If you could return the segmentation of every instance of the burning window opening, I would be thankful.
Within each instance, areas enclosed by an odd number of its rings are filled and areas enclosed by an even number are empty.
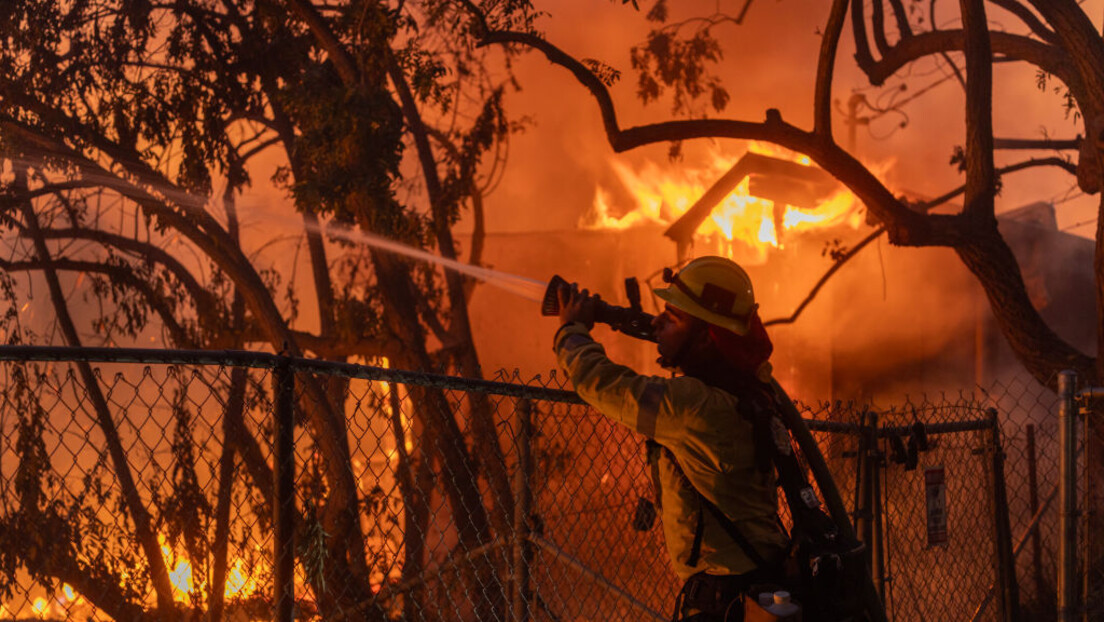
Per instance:
[[[749,265],[765,264],[770,248],[783,248],[787,235],[845,225],[857,230],[864,222],[864,210],[860,201],[826,172],[813,166],[809,157],[790,153],[777,147],[751,142],[746,153],[738,158],[714,152],[711,163],[702,169],[682,168],[672,172],[650,163],[637,172],[616,161],[613,166],[621,182],[635,199],[637,207],[619,217],[611,214],[609,192],[599,186],[591,211],[579,222],[583,229],[623,229],[651,224],[668,226],[663,234],[677,243],[679,261],[685,258],[697,239],[707,247]]]

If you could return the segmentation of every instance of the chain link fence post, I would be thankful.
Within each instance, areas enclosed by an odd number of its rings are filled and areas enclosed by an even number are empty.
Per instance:
[[[994,541],[994,557],[996,572],[995,580],[997,595],[998,618],[1007,622],[1014,622],[1019,619],[1019,604],[1015,557],[1013,551],[1004,466],[1004,459],[998,410],[989,407],[986,412],[990,421],[990,429],[982,432],[984,452],[986,481],[989,499],[989,509],[993,527]]]
[[[281,357],[274,370],[275,423],[274,427],[275,465],[276,470],[274,532],[274,598],[276,622],[293,622],[295,611],[294,573],[295,561],[295,473],[294,424],[295,374],[290,358]]]
[[[1077,468],[1076,433],[1077,413],[1075,403],[1075,396],[1077,377],[1075,372],[1066,370],[1060,373],[1058,378],[1059,410],[1059,509],[1060,514],[1058,564],[1058,622],[1071,622],[1078,617],[1077,542]]]
[[[1026,444],[1025,448],[1027,467],[1027,477],[1029,510],[1033,518],[1038,513],[1040,508],[1038,474],[1038,461],[1035,432],[1036,428],[1034,424],[1027,424],[1026,429]],[[1030,529],[1032,551],[1031,560],[1031,574],[1036,599],[1041,598],[1044,593],[1050,591],[1044,578],[1042,556],[1042,539],[1039,529]]]
[[[531,402],[527,399],[520,399],[517,406],[518,423],[515,433],[514,443],[517,454],[517,463],[514,481],[514,494],[515,500],[514,513],[513,562],[514,572],[512,608],[514,622],[529,622],[530,568],[531,546],[529,540],[529,519],[532,493],[529,478],[532,470],[531,441],[533,434]]]
[[[879,437],[880,424],[878,414],[872,411],[870,422],[873,441],[871,455],[869,459],[870,495],[868,502],[871,523],[873,528],[873,536],[870,543],[873,562],[872,572],[878,593],[884,603],[886,599],[886,568],[885,559],[886,553],[883,526],[883,499],[882,482],[884,471],[886,467],[886,454],[882,449]]]

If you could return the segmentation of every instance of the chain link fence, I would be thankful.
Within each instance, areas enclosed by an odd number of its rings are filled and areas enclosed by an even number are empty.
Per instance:
[[[8,347],[0,352],[0,460],[0,619],[134,620],[173,619],[256,620],[279,616],[334,620],[668,620],[680,584],[668,565],[660,527],[640,515],[655,495],[644,462],[643,438],[606,420],[565,390],[563,377],[475,381],[366,366],[313,362],[264,354]],[[1030,619],[1054,618],[1057,457],[1054,395],[1032,381],[956,396],[909,400],[891,407],[853,404],[800,404],[868,550],[869,563],[891,620],[1000,619],[1009,585],[1000,581],[1002,565],[1014,566],[1013,599]]]

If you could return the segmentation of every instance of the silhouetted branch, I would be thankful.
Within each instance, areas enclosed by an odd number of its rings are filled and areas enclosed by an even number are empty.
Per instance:
[[[803,300],[789,317],[773,319],[763,322],[764,326],[791,324],[797,320],[808,305],[812,302],[823,287],[847,262],[878,237],[885,233],[885,227],[878,227],[836,260],[833,264],[817,281]]]
[[[994,149],[1015,150],[1076,150],[1080,148],[1082,140],[1080,136],[1074,139],[1062,140],[1040,139],[1026,139],[994,138]]]
[[[1013,14],[1026,24],[1031,30],[1035,34],[1048,43],[1058,43],[1057,34],[1051,30],[1029,9],[1016,0],[989,0],[989,1]]]
[[[963,30],[941,30],[921,33],[898,42],[878,61],[859,63],[873,85],[879,85],[907,64],[929,55],[952,51],[964,51],[965,43]],[[1071,87],[1079,82],[1068,54],[1061,48],[1019,35],[997,32],[990,32],[992,53],[1029,63],[1054,76]]]
[[[839,270],[860,251],[885,232],[885,228],[881,225],[843,254],[839,255],[835,262],[814,285],[806,296],[794,311],[787,317],[774,319],[764,322],[764,326],[791,324],[797,320],[805,309],[816,297],[822,288],[830,279]],[[997,174],[1001,175],[1039,166],[1057,166],[1075,174],[1075,166],[1060,158],[1047,158],[1045,159],[1032,159],[998,169]],[[913,206],[917,211],[926,212],[938,206],[963,193],[965,189],[964,185],[934,199]]]
[[[1058,157],[1031,159],[1001,168],[996,170],[997,176],[1029,168],[1043,166],[1056,166],[1076,176],[1076,166],[1070,162]],[[922,211],[927,211],[964,193],[966,186],[962,185],[934,199],[921,204],[916,208]]]
[[[845,21],[847,6],[847,0],[834,0],[824,33],[822,37],[815,88],[814,107],[814,132],[830,140],[832,136],[831,117],[832,112],[831,103],[831,94],[835,63],[839,41]]]
[[[130,519],[134,523],[135,535],[145,556],[159,609],[165,613],[175,609],[169,575],[152,524],[150,515],[141,499],[124,449],[116,426],[98,380],[89,363],[83,361],[74,363],[80,372],[88,398],[95,410],[97,422],[103,435]],[[25,201],[21,205],[25,224],[32,237],[39,262],[43,262],[43,272],[61,331],[69,346],[80,347],[81,343],[70,313],[46,242],[39,233],[39,224],[30,201]],[[26,188],[25,174],[17,168],[17,187]]]
[[[194,348],[198,346],[194,338],[176,321],[172,308],[162,296],[158,295],[146,281],[138,277],[127,267],[97,262],[73,260],[64,258],[56,258],[46,262],[38,260],[24,261],[7,261],[0,258],[0,269],[11,272],[58,270],[62,271],[106,275],[113,283],[125,286],[139,293],[159,316],[175,342],[180,347]]]

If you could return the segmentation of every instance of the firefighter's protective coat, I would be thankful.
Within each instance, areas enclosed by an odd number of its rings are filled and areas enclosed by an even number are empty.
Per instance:
[[[714,574],[741,574],[753,570],[755,565],[708,512],[704,512],[701,556],[695,568],[688,564],[701,509],[697,496],[681,479],[680,470],[694,487],[725,512],[760,554],[769,561],[781,560],[787,541],[776,521],[777,500],[774,469],[764,474],[755,467],[752,425],[737,413],[735,396],[690,377],[667,378],[641,375],[624,366],[613,363],[581,323],[564,325],[555,337],[554,347],[560,366],[566,370],[579,396],[607,417],[658,442],[675,456],[676,465],[666,452],[651,452],[654,462],[665,541],[676,572],[683,580],[701,570]]]

